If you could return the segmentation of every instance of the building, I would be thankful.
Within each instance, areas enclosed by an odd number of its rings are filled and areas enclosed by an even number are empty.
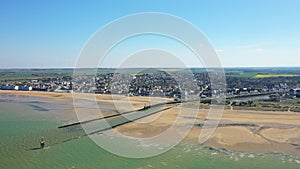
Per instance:
[[[295,95],[296,90],[294,89],[290,89],[289,91],[289,95]]]
[[[15,88],[15,90],[19,90],[19,86],[15,86],[14,90]]]
[[[300,98],[300,88],[296,88],[298,89],[290,89],[289,91],[289,95],[293,96],[294,97]]]
[[[296,97],[299,98],[300,98],[300,89],[297,89],[296,92]]]

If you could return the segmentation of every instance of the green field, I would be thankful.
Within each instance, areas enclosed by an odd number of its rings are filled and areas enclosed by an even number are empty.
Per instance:
[[[226,76],[234,77],[249,78],[253,78],[258,74],[256,73],[246,73],[240,72],[242,73],[237,73],[229,72],[231,73],[226,73]]]
[[[0,80],[7,80],[26,79],[32,79],[47,78],[60,77],[69,76],[73,74],[73,70],[69,69],[66,70],[62,69],[39,69],[35,70],[29,69],[20,69],[18,70],[0,70]]]
[[[73,76],[74,70],[75,69],[10,69],[8,70],[0,70],[0,81],[9,80],[23,80],[30,79],[53,78],[62,77]],[[95,73],[95,69],[77,69],[76,71],[76,75],[92,75]],[[97,74],[110,73],[115,71],[111,69],[110,69],[102,69],[97,71]]]
[[[300,76],[300,74],[257,74],[256,73],[255,78],[264,78],[279,77],[289,77]]]

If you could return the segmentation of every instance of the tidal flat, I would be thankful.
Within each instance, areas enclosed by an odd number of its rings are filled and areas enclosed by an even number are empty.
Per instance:
[[[251,112],[238,114],[238,111],[229,111],[224,113],[220,126],[210,140],[205,144],[201,145],[194,141],[198,132],[201,132],[201,127],[195,125],[185,140],[167,152],[155,157],[142,159],[134,159],[121,157],[113,154],[101,148],[92,141],[89,137],[85,136],[85,132],[80,126],[76,126],[69,128],[58,128],[59,125],[75,122],[77,118],[72,109],[68,95],[60,94],[44,97],[45,93],[39,95],[36,94],[0,93],[0,135],[0,168],[12,169],[45,168],[55,168],[59,169],[72,168],[110,168],[108,169],[119,168],[204,168],[241,169],[239,168],[274,169],[290,168],[293,169],[300,168],[300,159],[297,147],[298,130],[297,122],[298,114],[285,114],[288,112],[282,112],[273,116],[269,114],[271,112],[264,112],[250,116]],[[150,134],[143,130],[142,123],[129,123],[122,126],[117,127],[116,130],[132,136],[142,137],[160,132],[160,130],[152,129]],[[176,115],[176,110],[167,110],[166,114],[163,114],[156,118],[155,122],[151,122],[150,127],[164,123],[167,127],[169,125],[168,121],[172,121],[172,117]],[[39,141],[40,137],[44,137],[46,141],[47,147],[43,149],[39,149]],[[196,124],[200,124],[203,120],[201,114],[197,118]],[[109,98],[103,96],[102,101],[109,104]],[[145,105],[137,101],[133,103],[138,107]],[[247,123],[255,124],[255,126],[250,125],[237,125]],[[258,132],[253,129],[258,126],[261,126]],[[182,119],[188,119],[186,116]]]

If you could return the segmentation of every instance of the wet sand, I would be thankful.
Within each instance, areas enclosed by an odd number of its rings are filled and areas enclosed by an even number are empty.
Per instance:
[[[280,152],[298,155],[300,155],[300,113],[288,112],[259,111],[239,110],[225,110],[218,128],[215,131],[211,137],[204,143],[205,145],[228,149],[228,150],[246,152]],[[143,138],[154,136],[164,131],[174,124],[176,118],[181,124],[177,126],[179,134],[182,130],[181,129],[192,122],[192,115],[185,113],[179,115],[181,106],[179,105],[172,108],[136,121],[131,123],[125,124],[116,128],[116,130],[125,135]],[[64,104],[73,104],[72,93],[61,93],[12,91],[0,91],[0,95],[17,95],[41,97],[58,101]],[[118,107],[122,109],[122,105],[128,102],[127,97],[123,96],[114,96],[114,103],[111,95],[100,95],[82,94],[80,97],[85,100],[92,100],[97,99],[97,103],[106,104],[107,110],[106,114],[111,114],[115,104],[119,105]],[[199,110],[193,109],[194,112],[198,113],[195,124],[184,140],[186,142],[198,143],[199,134],[204,130],[202,127],[204,122],[211,119],[207,119],[208,110],[204,109]],[[130,97],[130,101],[133,106],[131,107],[125,107],[122,111],[141,108],[146,105],[169,101],[170,99],[139,97]],[[71,108],[62,110],[62,113],[71,114],[76,113]],[[86,119],[98,117],[96,111]],[[83,109],[89,109],[84,107],[83,107]]]

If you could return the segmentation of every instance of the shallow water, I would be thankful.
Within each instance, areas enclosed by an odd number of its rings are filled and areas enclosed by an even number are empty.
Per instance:
[[[261,95],[257,96],[253,96],[243,97],[231,98],[227,100],[234,101],[253,101],[264,100],[268,100],[270,99],[269,95]]]
[[[95,144],[87,137],[83,136],[84,133],[80,126],[64,129],[59,129],[56,127],[66,122],[66,117],[44,109],[46,103],[41,103],[41,109],[23,102],[3,102],[0,102],[0,169],[60,169],[77,168],[92,169],[97,168],[106,169],[123,168],[121,169],[132,168],[163,168],[214,169],[239,169],[243,168],[254,169],[293,169],[300,168],[300,162],[299,158],[294,156],[281,154],[258,154],[231,152],[185,143],[180,144],[168,152],[156,157],[144,159],[132,159],[120,157],[112,154],[102,149]],[[48,147],[42,150],[38,149],[39,145],[39,138],[44,135]]]

